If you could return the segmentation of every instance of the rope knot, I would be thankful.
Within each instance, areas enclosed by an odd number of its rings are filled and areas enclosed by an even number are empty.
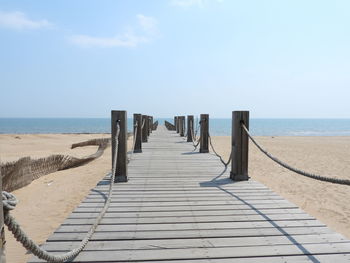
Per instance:
[[[8,210],[6,211],[13,210],[15,208],[18,202],[17,198],[11,193],[4,191],[2,191],[2,201],[4,210]]]

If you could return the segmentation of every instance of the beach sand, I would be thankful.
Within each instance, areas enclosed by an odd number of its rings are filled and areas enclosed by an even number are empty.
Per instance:
[[[42,177],[25,187],[14,192],[20,202],[12,213],[28,234],[39,244],[43,243],[85,197],[88,193],[111,169],[111,147],[107,149],[102,157],[84,166],[54,173]],[[296,204],[309,213],[325,223],[334,230],[341,233],[350,238],[350,202],[350,190],[349,186],[343,186],[312,180],[293,173],[279,166],[263,155],[254,145],[250,144],[249,163],[249,174],[252,179],[259,181],[290,201]],[[350,179],[350,137],[257,137],[257,139],[266,149],[279,158],[301,169],[318,174]],[[51,134],[49,135],[0,135],[0,156],[2,162],[16,160],[21,157],[29,156],[33,158],[47,156],[51,154],[67,154],[81,157],[95,152],[97,147],[91,146],[70,150],[70,144],[94,138],[110,137],[106,134]],[[25,262],[31,257],[19,243],[14,240],[11,233],[6,232],[7,245],[7,262],[16,263]],[[218,152],[228,158],[230,150],[230,137],[213,137],[213,144]]]
[[[105,151],[102,157],[83,166],[71,169],[56,172],[42,177],[34,181],[29,185],[15,191],[13,193],[19,200],[17,207],[11,212],[29,236],[39,244],[45,242],[48,237],[65,219],[84,198],[88,193],[111,169],[111,149],[109,146]],[[51,154],[65,154],[80,157],[94,153],[98,147],[94,146],[81,147],[74,149],[70,149],[71,144],[80,142],[95,138],[111,137],[107,134],[33,134],[31,135],[0,135],[0,154],[1,162],[12,161],[16,160],[21,157],[28,156],[35,158],[48,156]],[[10,232],[6,231],[6,257],[8,263],[20,263],[25,262],[31,257],[22,246],[22,245],[15,240]],[[127,143],[131,148],[131,140]]]

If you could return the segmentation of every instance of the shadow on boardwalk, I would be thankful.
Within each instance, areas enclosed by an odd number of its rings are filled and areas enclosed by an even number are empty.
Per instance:
[[[290,241],[299,249],[303,252],[302,253],[308,257],[308,259],[315,263],[320,263],[320,261],[315,258],[310,251],[307,250],[303,245],[299,243],[291,236],[284,229],[278,225],[278,223],[273,220],[268,216],[262,212],[253,205],[226,189],[225,189],[220,186],[226,185],[230,185],[239,183],[239,181],[234,181],[229,178],[221,178],[226,172],[227,171],[227,167],[225,167],[223,171],[217,176],[212,179],[212,180],[200,183],[201,188],[202,187],[215,187],[220,190],[231,196],[237,200],[248,206],[258,214],[261,216]]]

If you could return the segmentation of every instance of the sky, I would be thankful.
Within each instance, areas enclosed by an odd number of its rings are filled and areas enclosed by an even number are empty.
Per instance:
[[[245,0],[150,0],[146,1],[88,0],[32,1],[0,0],[0,117],[109,117],[111,110],[127,110],[129,114],[140,113],[161,117],[180,115],[207,113],[216,118],[230,118],[232,110],[249,110],[252,118],[350,118],[350,1],[328,0]]]

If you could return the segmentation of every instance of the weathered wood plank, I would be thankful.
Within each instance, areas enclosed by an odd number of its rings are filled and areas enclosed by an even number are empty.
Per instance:
[[[282,245],[286,245],[291,244],[291,240],[285,236],[267,236],[265,237],[247,237],[205,238],[183,239],[164,239],[142,240],[93,241],[89,243],[85,249],[86,251],[93,250],[121,250],[133,248],[134,249],[148,249],[152,250],[160,248],[185,248],[208,247],[241,247],[242,245],[259,246],[263,246],[267,244]],[[310,235],[297,235],[291,236],[297,244],[319,244],[332,242],[333,243],[350,243],[342,235],[336,234],[327,234],[319,235],[312,234]],[[72,249],[77,246],[77,242],[66,242],[48,242],[43,247],[48,250],[53,251],[64,251]]]
[[[293,244],[289,245],[270,246],[270,245],[263,246],[231,247],[210,247],[206,248],[170,249],[146,250],[135,250],[131,249],[127,250],[112,250],[107,253],[104,251],[85,251],[79,254],[76,259],[77,262],[93,262],[97,261],[110,262],[120,262],[146,260],[175,260],[192,259],[223,258],[221,259],[231,258],[264,257],[273,255],[284,256],[306,255],[312,263],[313,258],[312,254],[332,254],[347,253],[349,248],[349,243],[338,243],[336,244],[305,244],[301,247]]]
[[[322,234],[330,234],[335,232],[324,226],[294,227],[288,228],[281,232],[281,230],[274,227],[256,229],[252,228],[234,229],[194,229],[177,231],[179,230],[168,230],[158,231],[156,235],[153,231],[137,231],[137,225],[134,225],[135,227],[134,231],[118,231],[98,232],[94,234],[91,240],[121,240],[144,239],[169,239],[180,238],[185,239],[219,237],[246,237],[269,236],[286,236],[299,235]],[[52,241],[67,241],[82,240],[86,233],[79,232],[67,233],[55,233],[47,240]]]
[[[188,209],[159,211],[160,210],[148,211],[127,211],[117,210],[113,208],[108,209],[106,213],[106,217],[160,217],[167,216],[165,217],[180,216],[186,217],[189,216],[206,216],[211,215],[211,216],[234,215],[254,215],[258,214],[258,212],[250,209],[242,210],[233,210],[228,208],[224,209],[217,209],[214,205],[213,209],[206,209],[198,210]],[[81,214],[86,214],[83,216],[89,217],[93,217],[97,215],[102,208],[97,208],[93,207],[91,208],[78,208],[67,218],[74,218],[81,217]],[[297,209],[272,209],[266,210],[266,209],[258,211],[264,215],[277,214],[304,214],[303,210]]]
[[[107,212],[108,214],[108,211],[113,212],[143,212],[164,211],[168,212],[175,211],[204,211],[216,209],[235,211],[240,210],[252,210],[250,206],[246,205],[239,205],[237,204],[233,206],[229,204],[223,205],[222,204],[216,205],[202,205],[192,206],[188,205],[158,206],[137,205],[135,206],[120,206],[115,204],[111,204]],[[267,210],[274,210],[289,209],[298,208],[294,205],[272,204],[256,204],[254,207],[263,213]],[[97,209],[99,212],[103,206],[103,203],[81,203],[77,209]]]
[[[114,221],[117,224],[153,224],[174,223],[178,223],[188,222],[192,223],[211,222],[230,222],[234,225],[234,222],[267,221],[290,220],[296,221],[297,220],[314,220],[314,218],[309,215],[305,214],[272,214],[268,216],[264,215],[256,214],[258,215],[232,215],[228,216],[224,215],[219,217],[220,216],[197,216],[185,217],[181,216],[167,217],[140,217],[128,218],[118,217],[114,218],[108,217],[104,217],[101,222],[101,224],[113,224]],[[74,223],[77,224],[91,224],[94,222],[94,218],[79,219],[69,218],[64,221],[64,224]]]

